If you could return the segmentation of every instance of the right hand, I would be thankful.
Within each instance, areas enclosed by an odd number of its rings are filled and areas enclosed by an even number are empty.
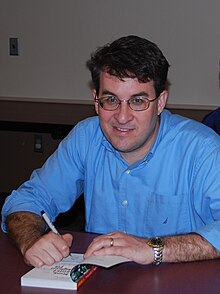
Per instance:
[[[73,238],[72,234],[67,233],[61,236],[58,235],[51,231],[50,233],[44,235],[40,238],[28,249],[26,251],[24,254],[24,259],[26,263],[35,267],[40,267],[44,265],[48,265],[50,266],[56,262],[60,261],[63,258],[68,256],[70,252],[70,248],[72,244]]]

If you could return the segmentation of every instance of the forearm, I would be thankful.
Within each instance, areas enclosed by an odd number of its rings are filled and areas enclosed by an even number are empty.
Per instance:
[[[166,237],[163,239],[165,244],[163,252],[163,262],[186,262],[200,260],[214,259],[220,257],[220,252],[216,249],[206,240],[198,234],[188,234],[186,235],[182,235],[170,237]]]
[[[7,217],[6,222],[7,231],[9,236],[15,243],[20,250],[23,256],[27,249],[31,247],[33,243],[43,235],[45,231],[45,223],[41,217],[33,213],[27,212],[17,212],[11,214]]]

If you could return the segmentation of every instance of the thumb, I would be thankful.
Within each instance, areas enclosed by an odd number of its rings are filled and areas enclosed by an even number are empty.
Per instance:
[[[73,236],[71,234],[67,233],[63,235],[62,236],[62,237],[67,243],[69,247],[71,247],[73,240]]]

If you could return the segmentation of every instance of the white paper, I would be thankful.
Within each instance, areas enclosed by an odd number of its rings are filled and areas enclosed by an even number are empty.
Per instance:
[[[109,267],[125,262],[128,262],[132,260],[130,260],[121,256],[91,256],[86,259],[85,259],[80,263],[87,264],[91,264],[108,268]]]

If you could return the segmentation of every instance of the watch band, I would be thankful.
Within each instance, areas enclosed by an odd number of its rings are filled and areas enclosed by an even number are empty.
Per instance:
[[[163,256],[163,252],[164,244],[162,239],[158,237],[154,237],[156,238],[150,238],[152,239],[148,240],[147,244],[153,249],[154,253],[154,259],[153,264],[157,265],[161,265],[160,264],[162,261]]]
[[[153,248],[154,252],[154,260],[153,264],[158,265],[160,265],[161,261],[162,263],[163,252],[163,248]]]

